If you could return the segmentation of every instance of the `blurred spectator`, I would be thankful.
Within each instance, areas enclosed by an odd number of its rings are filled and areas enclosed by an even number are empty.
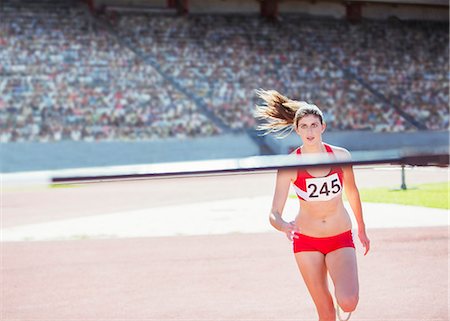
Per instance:
[[[0,141],[5,142],[11,141],[108,140],[143,140],[170,137],[192,137],[213,135],[220,132],[219,128],[198,110],[197,106],[183,95],[150,66],[139,61],[131,51],[121,45],[105,30],[89,30],[89,18],[83,7],[37,7],[17,6],[6,3],[2,18],[7,30],[0,37],[0,94]]]
[[[334,130],[363,129],[378,131],[400,131],[414,128],[391,107],[397,106],[431,129],[448,129],[448,83],[447,79],[448,61],[448,30],[445,24],[435,23],[368,21],[355,25],[340,20],[310,19],[287,16],[281,22],[274,24],[252,16],[213,16],[166,17],[147,15],[124,14],[115,19],[115,28],[122,37],[133,40],[135,45],[149,56],[156,58],[165,71],[176,78],[181,84],[205,99],[210,109],[233,129],[254,126],[254,121],[251,114],[254,103],[254,89],[259,87],[276,89],[290,96],[316,103],[329,115]],[[350,80],[345,77],[344,70],[349,70],[391,101],[392,106],[385,106],[354,79]],[[337,59],[337,64],[330,63],[330,57]]]
[[[183,17],[127,13],[103,18],[109,21],[119,36],[157,63],[163,72],[204,102],[207,108],[232,129],[252,128],[256,124],[252,112],[256,103],[254,89],[275,89],[290,97],[315,103],[323,110],[330,130],[404,131],[415,129],[392,106],[397,106],[432,130],[445,130],[449,127],[448,64],[448,26],[437,23],[367,21],[354,25],[341,20],[309,19],[288,16],[278,23],[269,23],[255,16],[215,16],[204,15]],[[91,19],[84,8],[76,4],[71,6],[33,7],[6,1],[2,8],[2,22],[5,27],[0,32],[0,141],[117,140],[144,140],[169,137],[193,137],[214,135],[222,132],[198,107],[195,101],[188,98],[149,64],[137,58],[133,52],[119,43],[110,31],[90,23]],[[356,76],[386,97],[392,104],[382,103],[357,81]]]

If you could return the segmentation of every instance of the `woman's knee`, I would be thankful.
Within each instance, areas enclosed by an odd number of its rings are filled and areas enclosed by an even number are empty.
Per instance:
[[[345,295],[337,296],[337,298],[336,298],[339,305],[344,312],[351,312],[355,310],[359,300],[359,298],[357,294],[354,294],[350,295]]]

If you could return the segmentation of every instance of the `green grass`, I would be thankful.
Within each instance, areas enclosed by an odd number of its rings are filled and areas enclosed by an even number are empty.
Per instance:
[[[416,186],[412,186],[405,190],[396,190],[385,188],[359,189],[362,202],[385,203],[392,203],[397,204],[419,206],[444,209],[449,209],[449,192],[450,182],[442,182],[444,183],[423,184]]]
[[[444,183],[423,184],[415,186],[408,186],[408,190],[395,190],[391,188],[383,188],[359,189],[362,202],[383,203],[387,203],[435,208],[444,209],[449,209],[449,194],[450,182],[442,182]],[[298,197],[294,194],[289,196],[289,198],[296,198]],[[347,199],[344,192],[344,199]]]
[[[53,183],[48,186],[51,188],[71,188],[80,187],[79,185],[71,184],[63,184],[57,183]]]

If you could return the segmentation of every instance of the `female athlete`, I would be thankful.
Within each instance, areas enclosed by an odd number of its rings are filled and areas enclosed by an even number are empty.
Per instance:
[[[351,220],[342,200],[342,191],[345,185],[345,191],[358,225],[358,235],[367,255],[370,248],[370,242],[366,233],[359,193],[355,181],[352,166],[332,166],[327,168],[289,169],[281,169],[277,171],[276,185],[270,217],[270,223],[276,229],[285,233],[293,245],[296,262],[317,310],[319,321],[336,321],[336,312],[341,321],[339,307],[348,314],[346,321],[355,309],[359,299],[359,289],[355,248],[353,241]],[[265,103],[256,109],[255,116],[265,122],[257,128],[268,134],[295,130],[304,144],[293,152],[299,155],[323,153],[332,157],[350,159],[350,154],[346,149],[326,144],[321,139],[326,127],[322,113],[317,106],[290,99],[273,90],[267,91],[261,90],[256,93]],[[300,209],[294,222],[287,222],[281,218],[291,183],[299,199]],[[337,304],[336,311],[328,286],[327,272],[329,274],[334,285]]]

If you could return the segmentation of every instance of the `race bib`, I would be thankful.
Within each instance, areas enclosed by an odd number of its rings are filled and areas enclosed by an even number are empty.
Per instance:
[[[326,201],[331,199],[335,197],[342,192],[342,186],[337,173],[331,175],[326,177],[313,178],[309,178],[305,180],[306,186],[306,191],[301,190],[296,186],[294,186],[297,194],[307,201]]]
[[[308,196],[308,200],[311,201],[317,200],[318,201],[324,201],[332,199],[342,191],[342,187],[337,172],[329,176],[317,178],[310,178],[305,180],[306,184],[306,192]]]

